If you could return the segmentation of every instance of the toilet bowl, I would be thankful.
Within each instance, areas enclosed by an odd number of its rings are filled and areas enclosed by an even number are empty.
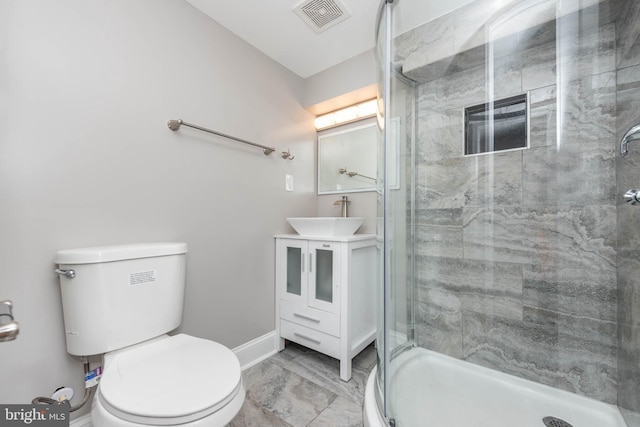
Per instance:
[[[174,426],[205,427],[219,427],[228,424],[239,411],[244,401],[245,395],[239,360],[231,350],[216,342],[183,334],[167,335],[181,323],[186,265],[186,243],[155,243],[96,247],[59,251],[55,260],[59,267],[56,271],[60,276],[67,349],[70,354],[82,356],[103,354],[103,372],[92,405],[91,418],[94,427]]]
[[[226,425],[236,415],[243,403],[245,394],[238,359],[229,349],[215,342],[182,334],[174,336],[164,336],[105,355],[104,369],[92,409],[92,419],[95,427],[110,426],[162,426],[169,425],[209,427]]]

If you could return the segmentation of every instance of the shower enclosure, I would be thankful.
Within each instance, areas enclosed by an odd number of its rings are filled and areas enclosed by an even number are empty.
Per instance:
[[[377,37],[379,65],[379,206],[380,276],[378,308],[378,366],[370,381],[380,423],[398,426],[454,426],[455,413],[435,415],[447,405],[435,408],[428,402],[448,402],[443,390],[450,388],[451,400],[473,387],[464,381],[476,375],[504,382],[532,385],[517,400],[526,405],[533,393],[584,399],[590,407],[600,403],[625,417],[619,425],[640,426],[640,204],[632,191],[640,187],[640,127],[632,131],[640,122],[640,1],[631,0],[447,0],[454,10],[432,13],[443,3],[436,0],[385,0],[380,7]],[[501,424],[476,418],[468,426],[566,426],[583,426],[608,427],[596,420],[580,424],[577,409],[566,416]],[[421,360],[443,360],[457,367],[442,379],[446,387],[433,391],[440,369]],[[476,396],[453,411],[465,412]]]

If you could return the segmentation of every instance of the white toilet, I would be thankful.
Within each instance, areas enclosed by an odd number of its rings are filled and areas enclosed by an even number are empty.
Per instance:
[[[70,354],[81,356],[104,354],[103,374],[92,407],[92,422],[95,427],[171,426],[215,427],[227,425],[239,411],[245,398],[239,361],[232,351],[219,343],[182,334],[171,336],[165,334],[181,325],[185,284],[187,244],[183,243],[153,243],[83,248],[59,251],[55,258],[60,278],[67,349]]]

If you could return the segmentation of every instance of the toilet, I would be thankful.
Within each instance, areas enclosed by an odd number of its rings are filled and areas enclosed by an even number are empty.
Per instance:
[[[63,250],[56,253],[55,261],[60,280],[67,350],[71,355],[86,356],[103,354],[103,370],[91,410],[92,423],[96,427],[172,426],[215,427],[227,425],[239,411],[244,401],[245,394],[239,361],[233,352],[219,343],[183,334],[167,335],[181,324],[185,288],[187,244],[170,242],[159,243],[119,245]]]

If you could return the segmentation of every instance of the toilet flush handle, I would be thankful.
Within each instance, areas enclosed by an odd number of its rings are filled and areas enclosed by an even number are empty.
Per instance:
[[[71,279],[75,278],[76,275],[75,270],[70,269],[68,270],[64,270],[56,268],[55,270],[54,270],[56,274],[62,275]]]

